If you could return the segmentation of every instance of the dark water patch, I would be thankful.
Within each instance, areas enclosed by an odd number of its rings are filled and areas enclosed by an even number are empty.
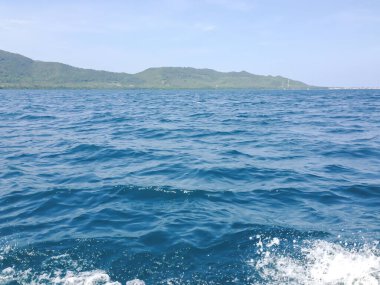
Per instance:
[[[371,147],[341,147],[335,150],[328,150],[323,152],[322,154],[331,157],[336,157],[349,158],[347,157],[354,158],[379,158],[380,156],[380,151]]]
[[[339,165],[331,164],[333,165],[328,165],[324,167],[324,168],[326,172],[330,172],[336,174],[341,174],[339,173],[348,174],[354,174],[358,172],[355,169],[343,166],[344,165]]]
[[[354,198],[367,199],[378,199],[373,201],[375,201],[380,202],[380,186],[378,185],[353,185],[351,186],[346,186],[340,187],[337,189],[335,191]]]
[[[55,120],[56,118],[55,116],[47,115],[24,115],[19,118],[21,120],[22,120],[40,121],[41,120]]]
[[[221,153],[223,156],[240,157],[245,157],[252,158],[253,156],[249,154],[241,152],[237,150],[227,150],[229,151],[225,151]]]

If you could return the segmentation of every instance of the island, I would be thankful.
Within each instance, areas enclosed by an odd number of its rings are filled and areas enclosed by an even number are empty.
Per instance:
[[[193,89],[222,88],[220,89],[233,88],[268,89],[290,89],[294,90],[307,89],[323,89],[322,87],[312,86],[305,83],[280,76],[272,76],[256,75],[245,71],[237,72],[220,72],[210,69],[198,69],[190,67],[167,67],[149,68],[141,72],[134,74],[112,72],[80,68],[74,67],[66,64],[54,62],[45,62],[31,59],[22,55],[0,50],[0,88],[5,89],[59,89],[63,88],[76,89],[134,89],[141,88],[164,89]]]

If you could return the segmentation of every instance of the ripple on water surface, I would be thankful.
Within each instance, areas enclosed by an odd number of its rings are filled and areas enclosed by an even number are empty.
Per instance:
[[[29,90],[0,90],[0,284],[310,284],[378,284],[380,280],[380,252],[379,245],[380,223],[380,92],[375,90],[311,91],[193,90],[168,91],[152,90],[102,91],[70,90],[33,91]]]

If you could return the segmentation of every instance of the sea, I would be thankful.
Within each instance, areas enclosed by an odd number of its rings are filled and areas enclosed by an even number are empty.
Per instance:
[[[223,90],[147,90],[0,90],[0,284],[112,285],[193,284],[350,284],[379,285],[380,279],[380,90]]]

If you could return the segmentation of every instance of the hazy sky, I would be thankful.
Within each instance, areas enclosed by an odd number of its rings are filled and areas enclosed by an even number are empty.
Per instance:
[[[210,68],[222,71],[247,71],[258,74],[282,75],[311,84],[327,86],[380,86],[380,0],[198,0],[145,0],[126,1],[108,0],[100,1],[92,0],[84,1],[0,0],[0,49],[23,54],[34,59],[67,63],[74,66],[132,73],[151,67],[166,66],[188,66],[200,68]]]

